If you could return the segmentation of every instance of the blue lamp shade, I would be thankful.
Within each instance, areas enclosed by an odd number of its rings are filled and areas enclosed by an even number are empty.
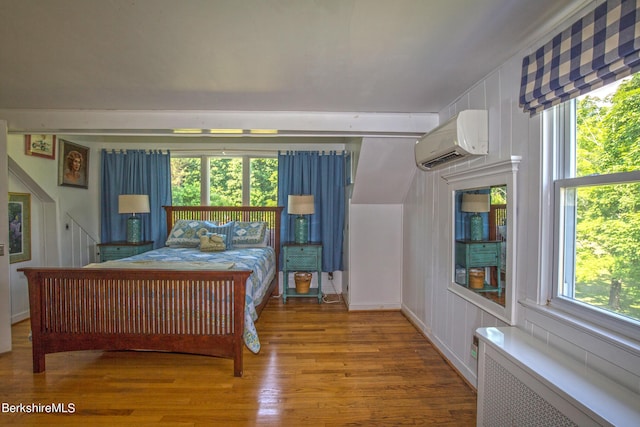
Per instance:
[[[294,238],[296,244],[304,244],[308,242],[309,229],[308,220],[305,216],[306,215],[314,214],[314,195],[288,195],[288,213],[297,215],[299,216],[295,219]]]
[[[470,240],[475,241],[483,240],[483,220],[480,213],[485,213],[490,211],[490,194],[482,194],[464,193],[462,197],[461,211],[474,213],[470,216],[469,226],[470,232]]]
[[[120,195],[118,201],[118,210],[120,214],[131,214],[127,221],[127,243],[138,243],[142,241],[142,225],[141,218],[135,214],[150,212],[149,201],[148,195],[139,195]]]

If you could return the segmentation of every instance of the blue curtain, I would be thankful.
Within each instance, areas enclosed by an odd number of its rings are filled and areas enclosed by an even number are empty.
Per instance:
[[[101,241],[105,242],[125,240],[127,215],[118,213],[118,196],[122,194],[149,194],[150,214],[141,214],[143,230],[142,240],[154,241],[154,249],[164,246],[167,234],[166,227],[166,217],[162,206],[171,204],[171,183],[170,152],[164,154],[158,150],[149,152],[142,150],[110,151],[102,150],[101,223]]]
[[[327,154],[318,152],[288,152],[278,154],[278,206],[285,206],[282,219],[281,242],[294,241],[294,215],[287,214],[288,195],[293,194],[314,194],[315,213],[309,217],[311,242],[321,242],[323,246],[322,270],[328,272],[343,270],[343,236],[345,216],[345,159],[348,154],[332,152]]]

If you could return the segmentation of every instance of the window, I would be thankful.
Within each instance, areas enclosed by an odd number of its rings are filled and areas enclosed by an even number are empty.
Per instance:
[[[208,196],[209,204],[213,206],[236,206],[243,205],[243,165],[242,158],[223,158],[216,157],[212,158],[208,158],[209,162],[209,194]]]
[[[250,193],[249,198],[251,206],[277,206],[278,180],[278,162],[277,158],[250,158]]]
[[[554,120],[557,139],[555,154],[556,176],[554,183],[556,264],[554,270],[554,302],[590,319],[596,318],[607,324],[617,325],[626,330],[636,330],[640,322],[640,73],[622,81],[563,104],[545,114],[545,120]]]
[[[258,206],[277,206],[277,185],[278,181],[277,158],[255,157],[248,156],[236,157],[216,157],[212,156],[182,157],[174,154],[171,159],[172,179],[172,204],[177,205],[183,205],[192,206],[206,204],[217,206],[237,206],[241,205]]]
[[[171,156],[171,176],[172,204],[178,206],[192,206],[201,205],[200,201],[201,197],[201,186],[200,169],[201,164],[200,158],[187,157],[183,158]]]

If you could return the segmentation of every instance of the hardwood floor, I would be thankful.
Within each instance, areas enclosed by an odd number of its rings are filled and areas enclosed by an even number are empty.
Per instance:
[[[28,339],[29,321],[13,326],[13,352],[0,355],[0,391],[2,410],[0,421],[1,425],[184,426],[255,426],[322,426],[475,425],[476,395],[423,336],[398,312],[348,312],[343,304],[317,304],[313,299],[290,299],[285,306],[280,299],[271,299],[256,325],[263,345],[257,356],[245,349],[244,378],[234,378],[232,360],[190,355],[152,352],[73,352],[47,355],[47,370],[40,374],[32,374],[31,346]],[[74,413],[7,413],[8,405],[63,404],[56,408],[74,409]]]

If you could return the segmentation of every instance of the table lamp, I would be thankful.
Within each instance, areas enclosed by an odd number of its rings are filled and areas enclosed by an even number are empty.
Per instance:
[[[144,213],[149,213],[150,211],[148,195],[130,194],[132,195],[119,195],[118,204],[118,210],[120,214],[131,214],[127,221],[127,243],[137,243],[141,242],[142,236],[141,218],[135,214]]]
[[[478,241],[482,240],[483,234],[483,222],[480,213],[489,212],[490,208],[490,194],[480,194],[464,193],[462,197],[461,211],[472,213],[470,217],[470,240],[474,241]]]
[[[308,243],[308,237],[309,231],[307,215],[314,214],[314,195],[288,195],[288,213],[299,215],[295,220],[295,229],[294,233],[295,239],[295,243],[300,244]]]

